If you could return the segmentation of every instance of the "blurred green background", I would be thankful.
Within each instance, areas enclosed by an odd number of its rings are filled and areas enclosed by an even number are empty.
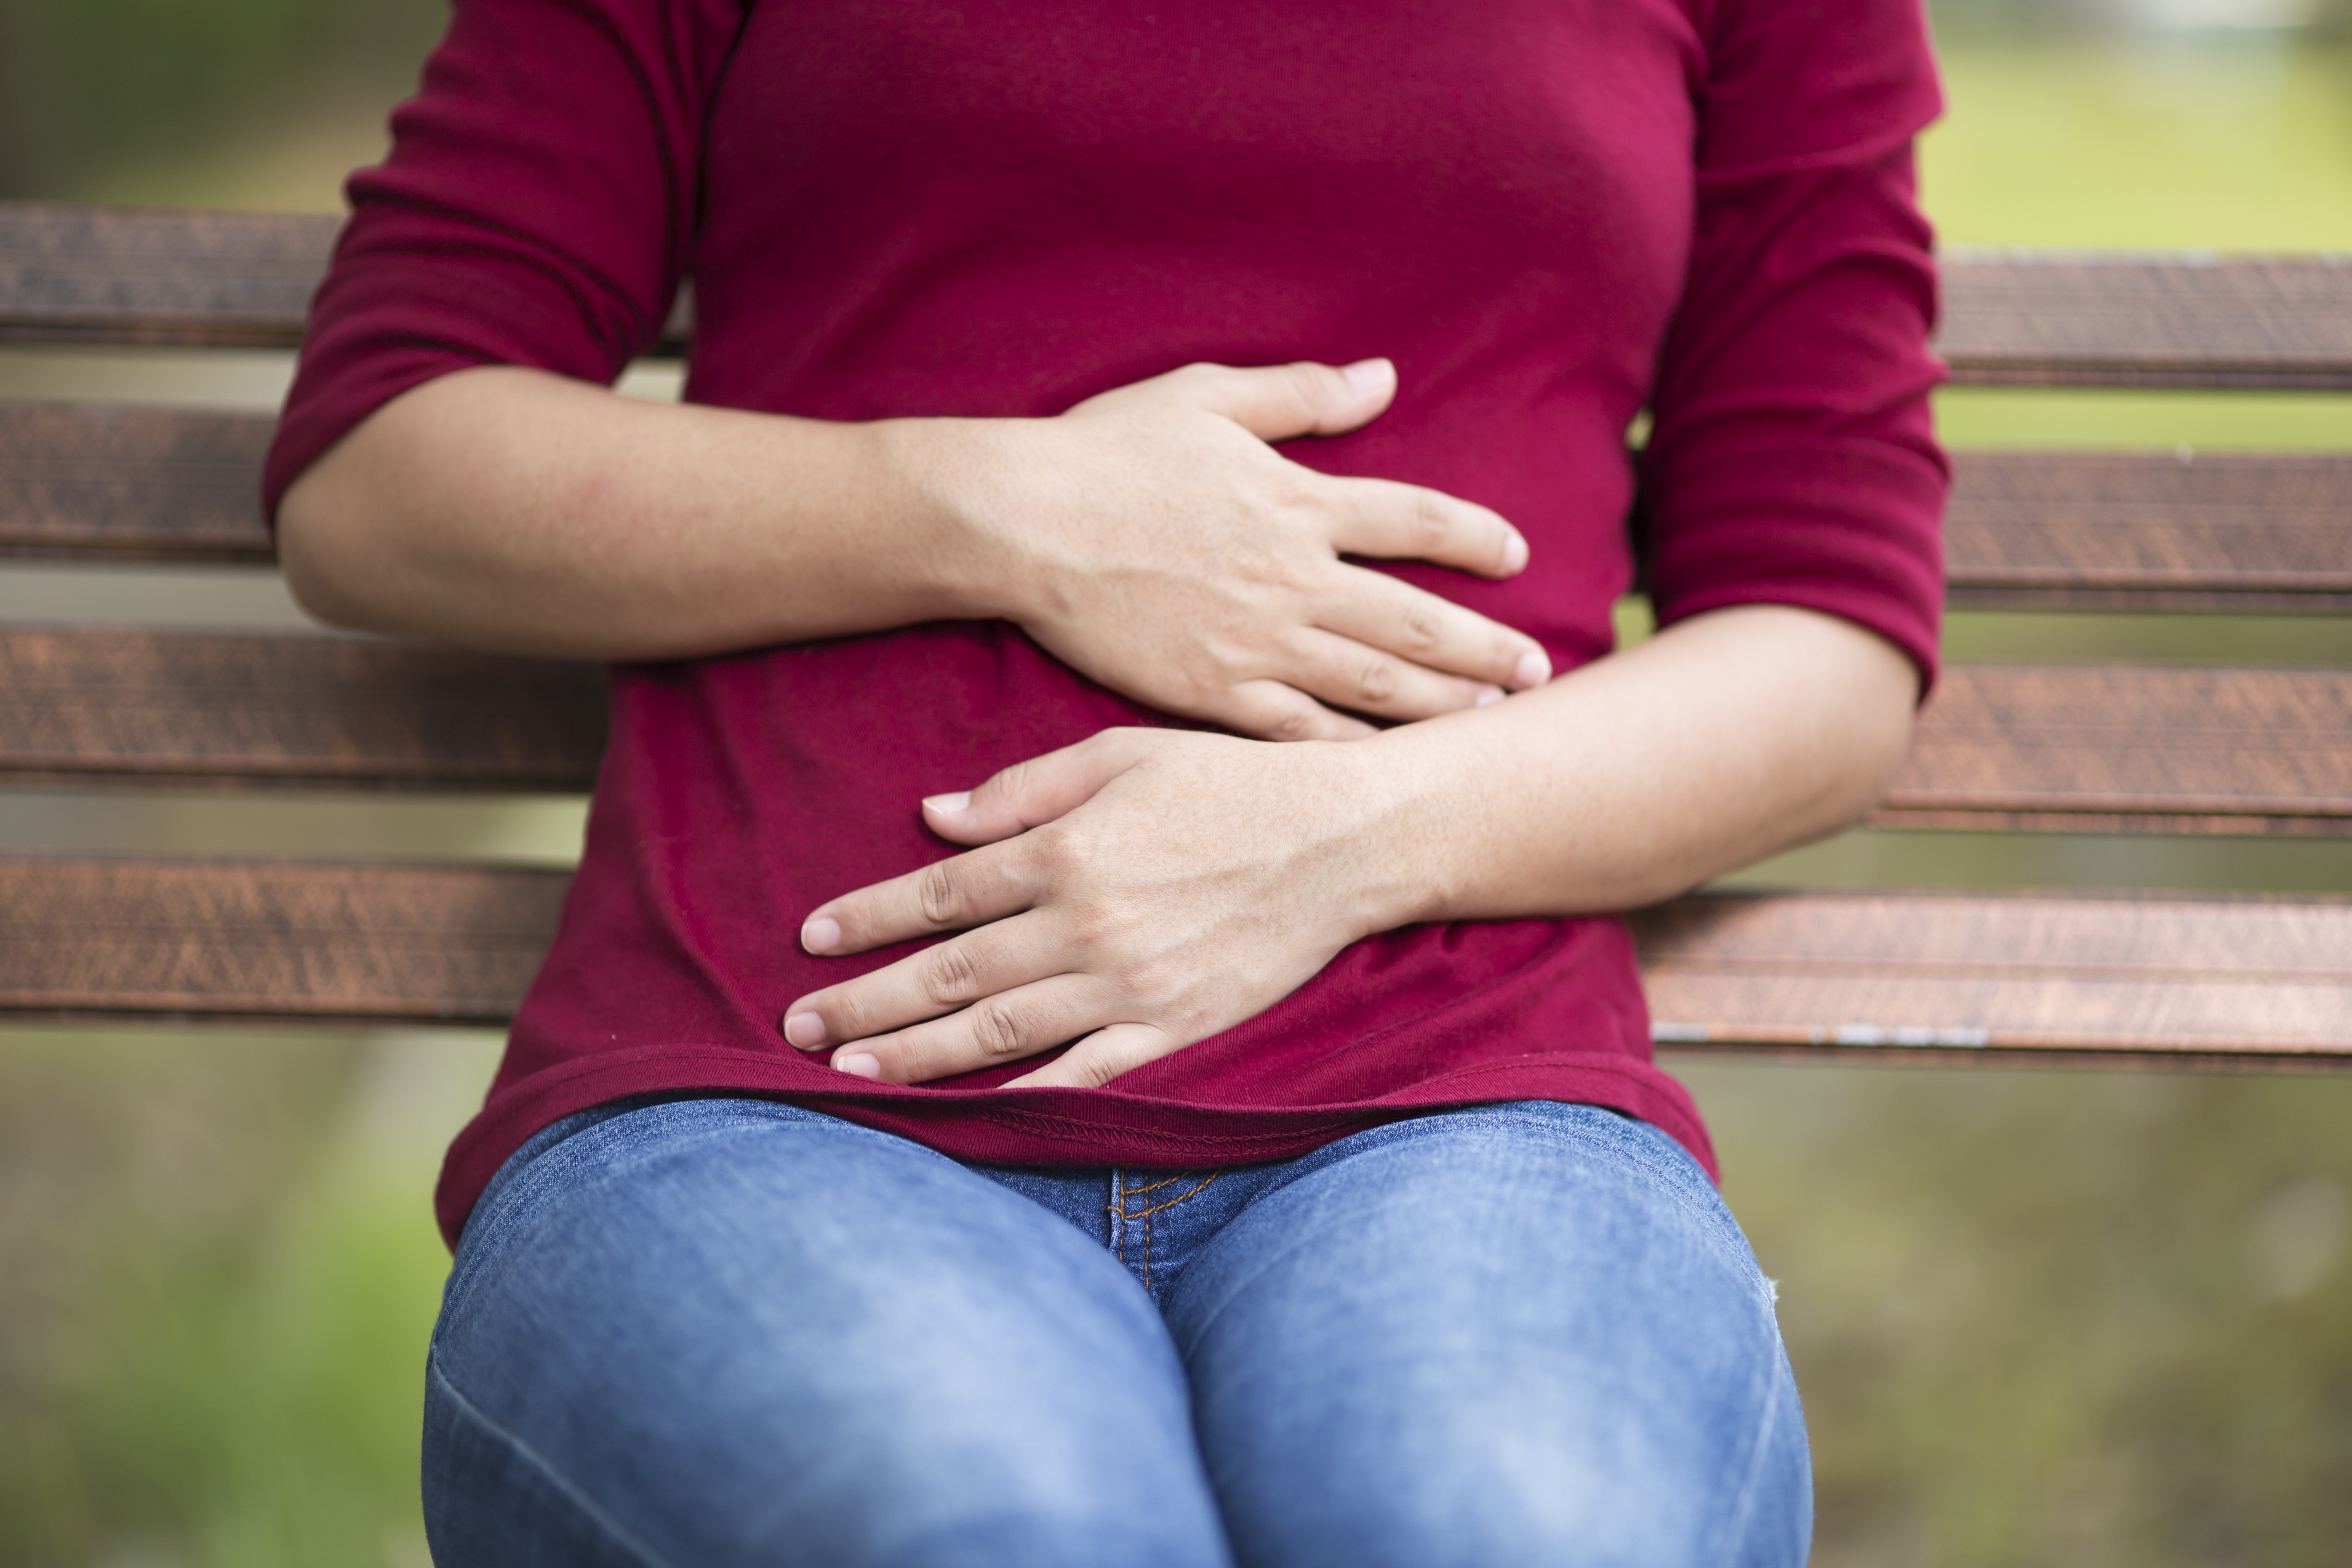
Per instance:
[[[1774,1276],[1816,1443],[1820,1564],[2352,1563],[2352,1079],[1781,1064],[1680,1058],[1717,1130],[1730,1196]],[[477,1102],[498,1044],[478,1033],[351,1036],[0,1029],[0,1564],[415,1564],[425,1561],[414,1487],[422,1347],[445,1262],[426,1204],[441,1146]],[[1923,150],[1926,199],[1947,244],[2352,248],[2352,0],[1944,0],[1936,12],[1952,109]],[[379,154],[383,110],[404,91],[443,17],[436,0],[0,0],[0,195],[332,209],[341,173]],[[577,847],[579,802],[230,801],[15,791],[0,796],[0,847],[491,856],[562,864]],[[2352,846],[1863,832],[1781,858],[1739,882],[2352,889]],[[1938,417],[1954,445],[2195,446],[2352,450],[2352,398],[1947,393]],[[2261,658],[2352,665],[2347,622],[1977,615],[1954,618],[1948,644],[1969,658]],[[0,566],[0,617],[288,627],[300,622],[267,574],[96,573]],[[282,356],[219,355],[193,369],[144,357],[0,351],[0,393],[269,405],[288,371]]]

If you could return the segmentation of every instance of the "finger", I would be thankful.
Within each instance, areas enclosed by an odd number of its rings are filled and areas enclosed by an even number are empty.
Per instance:
[[[1098,1088],[1122,1074],[1179,1048],[1182,1043],[1158,1026],[1130,1023],[1111,1025],[1084,1037],[1057,1059],[1003,1085],[1006,1089],[1059,1087]]]
[[[1263,440],[1275,441],[1312,434],[1336,434],[1362,426],[1389,406],[1398,382],[1392,363],[1375,358],[1339,368],[1314,363],[1247,369],[1209,365],[1189,366],[1166,378],[1172,391],[1192,405],[1229,417]]]
[[[935,831],[955,842],[974,845],[994,843],[1057,818],[1083,804],[1137,761],[1139,747],[1134,730],[1104,731],[1076,744],[1017,763],[991,776],[972,790],[925,797],[922,803],[926,821]]]
[[[1244,680],[1229,690],[1220,710],[1208,716],[1242,734],[1266,741],[1359,740],[1380,733],[1376,727],[1350,716],[1336,712],[1290,685],[1269,679]]]
[[[934,863],[917,871],[862,889],[822,905],[803,923],[800,938],[804,951],[820,956],[853,953],[892,942],[976,926],[1024,910],[1033,905],[1041,884],[1031,856],[1017,843],[985,847]]]
[[[1034,921],[1017,916],[992,923],[902,959],[881,969],[802,997],[786,1008],[780,1027],[786,1041],[801,1050],[812,1050],[887,1034],[1060,973],[1066,965],[1045,950]]]
[[[1327,481],[1339,489],[1343,502],[1331,542],[1341,551],[1371,558],[1423,560],[1496,578],[1513,576],[1528,564],[1530,551],[1525,537],[1500,515],[1488,509],[1430,489],[1381,479],[1341,478]]]
[[[1507,694],[1499,684],[1453,677],[1406,660],[1360,642],[1307,627],[1295,635],[1293,647],[1302,665],[1291,678],[1299,689],[1335,706],[1385,718],[1409,721],[1492,702]]]
[[[835,1054],[835,1069],[891,1083],[922,1082],[974,1070],[1051,1049],[1099,1027],[1108,999],[1101,983],[1090,977],[1066,973],[987,997],[954,1014],[889,1035],[856,1041]]]
[[[1440,596],[1371,569],[1341,565],[1339,587],[1318,599],[1315,622],[1324,631],[1428,668],[1514,690],[1532,689],[1551,679],[1550,661],[1543,647],[1533,638]]]

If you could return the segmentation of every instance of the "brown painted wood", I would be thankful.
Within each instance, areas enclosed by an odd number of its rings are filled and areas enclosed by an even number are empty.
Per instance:
[[[18,627],[0,629],[0,776],[144,783],[212,782],[503,790],[583,790],[592,784],[604,733],[601,675],[588,667],[471,654],[373,639]],[[1885,825],[2258,833],[2352,833],[2352,671],[1962,665],[1949,668],[1921,721],[1913,756],[1876,819]]]
[[[2229,257],[2189,252],[2104,253],[1957,251],[1943,258],[1944,320],[1936,342],[1958,384],[2352,390],[2352,258]]]
[[[219,783],[579,792],[591,786],[605,734],[604,679],[597,667],[480,655],[370,638],[0,627],[0,773],[24,782],[79,779],[142,784]]]
[[[1911,758],[1874,820],[1888,826],[2079,826],[2090,831],[2142,817],[2208,831],[2337,833],[2352,831],[2352,671],[2141,667],[1962,666],[1948,668],[1918,726]]]
[[[2352,613],[2352,456],[1979,451],[1955,454],[1954,490],[1946,525],[1949,603],[1958,607],[2182,609],[2326,614]]]
[[[2191,1061],[2245,1052],[2352,1066],[2352,900],[2143,899],[1915,894],[1697,895],[1633,917],[1660,1043],[1820,1052],[2126,1055]],[[566,874],[505,867],[0,858],[0,1013],[495,1023],[509,1016],[552,935]]]
[[[1963,384],[2352,388],[2352,264],[2326,258],[2226,258],[2179,252],[2100,255],[2041,251],[1956,252],[1945,258],[1945,319],[1937,343]],[[323,271],[339,220],[327,216],[0,203],[0,340],[287,348],[299,342],[309,296]],[[659,352],[676,352],[690,321],[690,304],[680,304]]]
[[[340,220],[329,216],[0,203],[0,341],[282,348],[299,344],[310,295],[322,275]]]
[[[1667,1044],[1753,1047],[1810,1052],[2125,1053],[2188,1058],[2238,1053],[2305,1058],[2352,1068],[2352,899],[2122,898],[1897,893],[1694,896],[1632,917],[1658,1041]]]
[[[226,862],[21,857],[0,858],[0,1016],[165,1016],[495,1025],[509,1016],[550,944],[569,873],[481,866]]]
[[[1972,452],[1958,454],[1947,537],[1953,605],[1959,607],[2195,609],[2330,614],[2352,611],[2352,457],[2142,453]],[[273,553],[255,500],[272,422],[267,416],[99,405],[0,405],[0,555],[260,563]]]
[[[259,472],[274,423],[268,416],[122,406],[0,404],[0,556],[242,563],[269,562],[275,554],[258,510]]]
[[[0,342],[292,349],[301,341],[310,296],[324,273],[341,219],[334,216],[0,202]],[[682,295],[654,353],[680,353],[691,327],[691,297]]]

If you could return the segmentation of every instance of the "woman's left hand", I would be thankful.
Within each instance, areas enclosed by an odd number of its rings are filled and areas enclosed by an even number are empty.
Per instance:
[[[784,1017],[785,1038],[806,1051],[838,1046],[834,1067],[899,1084],[934,1080],[1077,1043],[1064,1056],[1007,1086],[1094,1086],[1260,1013],[1314,976],[1350,941],[1411,920],[1412,884],[1397,856],[1377,854],[1379,816],[1394,804],[1381,784],[1377,744],[1330,742],[1277,744],[1205,733],[1122,728],[1003,771],[968,794],[925,800],[926,821],[947,839],[981,847],[827,902],[807,919],[801,941],[813,954],[848,954],[913,938],[963,932],[882,969],[793,1002]]]

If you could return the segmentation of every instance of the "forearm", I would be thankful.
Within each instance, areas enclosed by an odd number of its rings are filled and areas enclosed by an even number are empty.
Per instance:
[[[1651,904],[1732,868],[1848,826],[1880,797],[1905,758],[1917,689],[1915,667],[1888,643],[1844,621],[1789,607],[1750,606],[1708,614],[1502,704],[1402,727],[1349,749],[1378,800],[1381,873],[1361,913],[1367,931],[1420,921],[1596,912]]]
[[[639,401],[535,371],[497,367],[457,373],[424,384],[377,411],[294,484],[279,510],[279,545],[290,587],[308,609],[332,622],[515,652],[604,659],[677,658],[900,626],[941,616],[1002,614],[989,597],[990,561],[952,513],[931,504],[902,460],[908,424],[847,425]]]

